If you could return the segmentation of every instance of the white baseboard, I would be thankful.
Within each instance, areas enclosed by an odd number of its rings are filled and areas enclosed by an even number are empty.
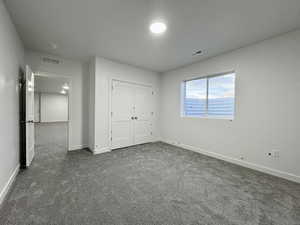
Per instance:
[[[10,177],[4,186],[0,193],[0,208],[5,199],[12,185],[15,180],[20,168],[20,167],[19,163],[16,168],[14,170]]]
[[[184,144],[179,144],[175,142],[167,140],[160,140],[163,142],[179,147],[199,153],[205,155],[225,161],[245,167],[275,176],[295,182],[300,183],[300,176],[286,172],[270,168],[256,164],[242,160],[234,158],[220,154],[208,151],[197,147]]]
[[[88,147],[88,145],[78,145],[74,146],[70,146],[68,150],[69,151],[71,151],[80,150]]]
[[[100,154],[108,152],[109,152],[112,150],[108,147],[104,147],[102,148],[98,148],[91,150],[94,155]]]
[[[112,151],[111,150],[109,147],[105,147],[101,148],[92,149],[87,145],[76,145],[78,146],[74,146],[70,147],[68,151],[74,151],[84,149],[86,148],[94,154],[94,155],[103,153],[108,152]]]

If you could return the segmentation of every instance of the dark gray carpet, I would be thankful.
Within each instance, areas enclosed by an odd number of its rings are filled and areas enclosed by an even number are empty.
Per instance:
[[[60,146],[53,143],[49,145],[38,145],[36,157],[31,168],[20,173],[8,198],[1,210],[0,224],[68,224],[72,225],[95,224],[166,225],[186,224],[217,225],[300,225],[300,185],[254,171],[250,170],[169,145],[161,143],[146,144],[119,150],[95,156],[84,150],[68,153]]]

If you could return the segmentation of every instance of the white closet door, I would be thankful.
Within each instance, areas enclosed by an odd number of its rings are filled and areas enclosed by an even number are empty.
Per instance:
[[[134,97],[134,105],[135,113],[134,118],[135,118],[133,122],[134,124],[134,144],[140,144],[150,142],[152,141],[152,112],[153,107],[152,94],[152,89],[149,87],[136,85],[135,89],[134,87],[135,92]]]
[[[134,144],[133,131],[134,128],[133,125],[134,103],[134,89],[131,84],[125,82],[113,81],[112,88],[112,105],[111,128],[111,148],[113,149],[125,147],[130,146]]]

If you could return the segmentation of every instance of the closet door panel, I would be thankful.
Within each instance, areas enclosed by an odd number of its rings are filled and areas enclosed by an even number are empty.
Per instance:
[[[111,136],[111,148],[113,149],[125,147],[129,146],[134,144],[133,129],[133,121],[132,116],[133,118],[134,96],[134,90],[131,84],[123,82],[114,81],[112,85],[112,104],[111,127],[112,131]]]
[[[150,142],[152,141],[152,113],[153,105],[152,90],[150,87],[142,86],[136,86],[135,90],[134,107],[135,118],[134,123],[134,144],[140,144]]]

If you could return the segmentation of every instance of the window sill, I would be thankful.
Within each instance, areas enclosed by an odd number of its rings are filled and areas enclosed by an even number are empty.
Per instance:
[[[234,119],[234,117],[225,117],[219,116],[221,117],[209,116],[191,116],[181,115],[181,118],[196,119],[209,119],[224,120],[233,121]]]

